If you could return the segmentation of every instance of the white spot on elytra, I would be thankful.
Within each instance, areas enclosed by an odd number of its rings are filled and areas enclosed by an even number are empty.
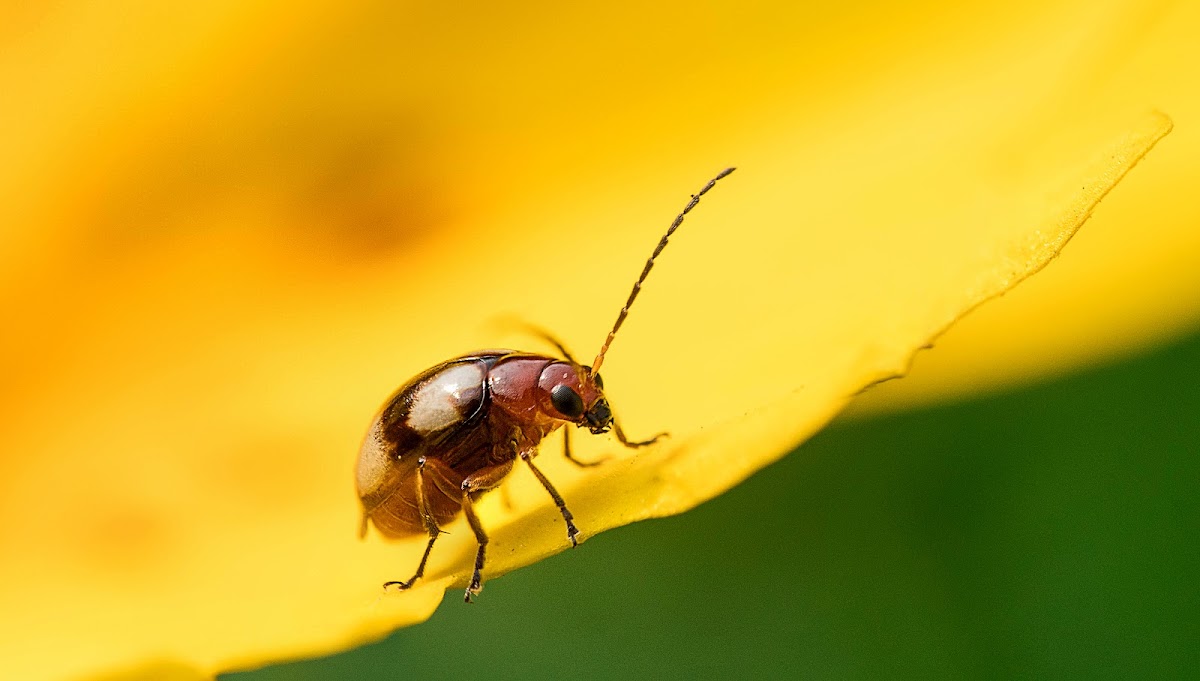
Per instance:
[[[418,389],[412,398],[408,416],[407,425],[422,435],[448,427],[468,416],[464,411],[474,406],[481,397],[484,377],[484,368],[480,363],[473,362],[447,368]]]
[[[380,420],[377,416],[361,448],[357,471],[357,486],[360,496],[374,490],[383,478],[388,463],[385,448],[382,441],[381,424]]]

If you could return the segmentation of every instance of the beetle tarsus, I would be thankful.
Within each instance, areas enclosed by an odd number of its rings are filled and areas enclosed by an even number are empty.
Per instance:
[[[464,493],[462,499],[462,507],[468,522],[476,537],[478,545],[475,563],[471,579],[465,593],[464,601],[471,604],[473,596],[478,595],[482,588],[482,572],[485,562],[486,549],[489,539],[474,509],[474,493],[469,488],[469,478],[464,483]]]
[[[473,580],[471,585],[466,589],[464,597],[464,602],[468,604],[473,604],[473,597],[477,596],[482,591],[482,584]]]
[[[471,581],[465,591],[464,602],[469,604],[473,602],[473,597],[478,595],[482,589],[482,578],[481,573],[483,565],[485,549],[486,544],[480,544],[478,549],[476,562]]]
[[[382,584],[385,591],[390,587],[394,585],[401,591],[411,588],[416,581],[422,577],[433,546],[437,538],[442,532],[436,525],[429,525],[430,537],[420,562],[414,575],[408,581],[389,581]]]

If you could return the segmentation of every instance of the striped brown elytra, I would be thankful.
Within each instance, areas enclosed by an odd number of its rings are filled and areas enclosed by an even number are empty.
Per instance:
[[[598,372],[606,353],[659,254],[687,214],[717,182],[734,171],[729,167],[707,183],[688,203],[656,245],[591,366],[579,364],[556,339],[541,334],[561,352],[560,357],[502,349],[484,350],[445,361],[417,375],[393,394],[374,419],[363,443],[357,465],[357,488],[363,506],[362,537],[372,523],[385,537],[397,539],[427,534],[429,541],[413,575],[405,581],[389,581],[383,585],[407,589],[421,578],[434,545],[443,528],[463,512],[478,544],[473,573],[464,597],[467,603],[480,592],[488,537],[474,507],[481,495],[499,486],[519,458],[539,480],[562,514],[571,546],[576,546],[579,532],[563,498],[533,461],[543,438],[567,423],[601,434],[612,431],[624,447],[636,448],[652,444],[664,434],[640,442],[628,439],[614,418]],[[564,456],[581,467],[596,465],[574,459],[569,445],[569,430],[564,430]]]

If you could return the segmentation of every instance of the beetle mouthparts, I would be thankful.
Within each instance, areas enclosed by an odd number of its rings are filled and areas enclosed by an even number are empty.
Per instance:
[[[612,422],[612,413],[610,407],[605,399],[599,399],[585,415],[588,427],[593,434],[601,434],[606,432],[610,429]]]

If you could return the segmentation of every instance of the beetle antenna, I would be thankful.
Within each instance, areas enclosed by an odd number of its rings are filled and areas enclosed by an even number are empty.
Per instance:
[[[628,314],[630,307],[640,292],[642,284],[655,263],[655,259],[665,248],[670,237],[682,223],[685,217],[698,203],[701,197],[715,186],[717,182],[732,173],[736,169],[731,167],[722,171],[708,182],[699,192],[691,196],[690,200],[682,211],[675,219],[662,237],[646,263],[615,323],[608,335],[591,367],[590,376],[595,377],[615,336]]]

